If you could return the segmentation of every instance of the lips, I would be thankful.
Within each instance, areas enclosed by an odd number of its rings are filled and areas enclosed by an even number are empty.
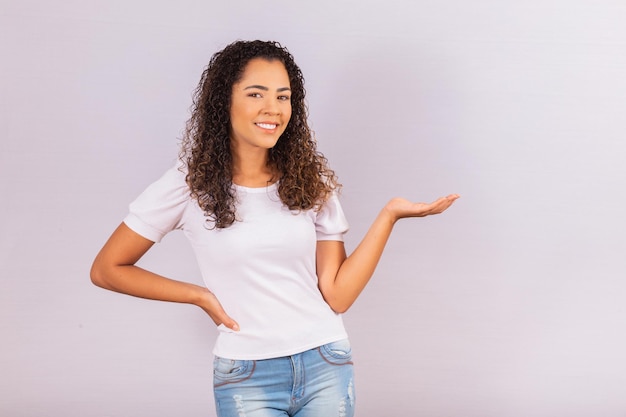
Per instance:
[[[276,128],[277,126],[277,124],[271,123],[255,123],[255,125],[263,129],[272,130]]]

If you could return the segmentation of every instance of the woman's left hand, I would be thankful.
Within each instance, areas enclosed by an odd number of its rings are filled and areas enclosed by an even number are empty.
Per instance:
[[[402,198],[395,198],[389,201],[385,207],[384,210],[389,213],[394,222],[402,218],[413,217],[424,217],[429,215],[440,214],[451,206],[460,196],[457,194],[451,194],[445,197],[442,197],[430,203],[414,203]]]

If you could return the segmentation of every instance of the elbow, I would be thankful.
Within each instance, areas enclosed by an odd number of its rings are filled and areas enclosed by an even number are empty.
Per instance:
[[[101,288],[107,289],[111,289],[111,288],[106,279],[106,274],[97,259],[96,259],[92,265],[90,272],[90,278],[92,283],[97,286]]]
[[[333,300],[331,301],[327,300],[327,302],[330,307],[334,312],[338,314],[342,314],[348,311],[352,304],[341,300]]]
[[[90,279],[92,283],[93,284],[99,287],[103,287],[103,285],[104,285],[102,276],[100,272],[94,263],[90,271]]]
[[[343,314],[350,308],[354,301],[352,298],[352,300],[340,291],[335,287],[331,285],[320,285],[319,288],[321,293],[324,300],[335,313],[339,314]]]
[[[338,314],[343,314],[348,311],[349,307],[349,306],[344,307],[344,306],[340,307],[331,307],[334,312]]]

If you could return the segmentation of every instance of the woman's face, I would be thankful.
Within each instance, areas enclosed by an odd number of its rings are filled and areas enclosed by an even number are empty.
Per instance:
[[[291,117],[291,92],[288,74],[283,63],[278,60],[268,60],[261,58],[256,58],[249,61],[245,68],[241,79],[233,85],[231,98],[230,117],[231,122],[230,131],[232,145],[239,152],[250,150],[268,150],[274,146],[284,131]]]

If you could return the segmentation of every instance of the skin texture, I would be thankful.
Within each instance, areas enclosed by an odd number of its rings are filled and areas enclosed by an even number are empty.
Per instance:
[[[233,182],[244,186],[255,187],[265,186],[280,174],[270,162],[270,153],[288,124],[292,109],[289,100],[289,79],[284,65],[278,60],[254,59],[247,64],[241,78],[232,88],[230,115],[230,127]],[[402,198],[394,198],[384,206],[360,243],[351,255],[347,257],[343,242],[335,241],[321,241],[317,243],[316,262],[320,290],[324,298],[334,311],[341,313],[346,311],[354,302],[372,276],[395,224],[401,218],[422,217],[441,213],[451,206],[459,196],[452,194],[430,203],[414,203]],[[122,223],[113,233],[95,259],[91,271],[91,279],[94,284],[103,288],[138,297],[166,301],[192,304],[201,308],[209,315],[216,325],[222,324],[236,331],[240,329],[235,318],[230,317],[213,294],[207,288],[184,282],[176,281],[138,267],[134,264],[152,247],[153,243],[134,232]],[[275,127],[261,127],[258,123],[276,124]]]
[[[276,60],[270,61],[258,58],[250,61],[247,66],[240,81],[233,85],[230,114],[231,124],[231,153],[233,157],[233,182],[239,185],[254,187],[262,187],[275,180],[280,173],[274,172],[268,162],[268,150],[274,147],[285,130],[291,117],[290,86],[289,77],[283,64]]]
[[[381,211],[360,243],[350,256],[346,257],[343,242],[329,241],[319,241],[317,245],[316,264],[320,290],[326,301],[335,312],[344,313],[354,302],[371,278],[378,263],[394,226],[399,219],[411,217],[424,217],[429,215],[440,214],[452,205],[459,195],[453,194],[440,198],[431,203],[414,203],[402,198],[395,198],[389,201]]]
[[[279,176],[278,193],[281,200],[290,210],[320,209],[339,186],[335,174],[329,167],[326,158],[318,151],[313,133],[308,125],[308,113],[305,97],[304,78],[292,55],[277,42],[255,41],[236,41],[214,55],[203,72],[194,96],[190,115],[182,140],[180,156],[181,161],[186,167],[186,180],[192,195],[206,215],[206,227],[211,228],[228,228],[236,221],[236,197],[232,189],[234,164],[231,149],[231,106],[234,85],[240,82],[250,61],[261,59],[271,62],[282,62],[289,78],[291,114],[289,122],[276,144],[269,151],[268,166],[273,174]]]

